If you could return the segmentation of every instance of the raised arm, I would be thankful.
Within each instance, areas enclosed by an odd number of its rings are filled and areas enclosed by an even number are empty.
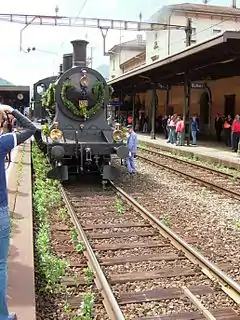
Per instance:
[[[32,136],[36,131],[37,128],[35,126],[30,120],[17,110],[13,110],[12,113],[13,116],[18,120],[20,124],[23,128],[23,131],[19,132],[16,132],[17,141],[17,145],[21,144],[22,143]]]
[[[24,116],[18,111],[7,105],[1,105],[0,103],[0,111],[12,113],[15,118],[17,119],[23,128],[23,131],[19,132],[13,133],[4,134],[0,136],[0,153],[4,153],[4,154],[8,152],[16,146],[22,143],[32,136],[35,133],[36,129],[35,125],[27,118]]]

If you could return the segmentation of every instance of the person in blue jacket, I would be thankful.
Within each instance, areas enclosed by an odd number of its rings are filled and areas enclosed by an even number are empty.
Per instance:
[[[16,313],[8,313],[7,300],[7,263],[9,247],[10,229],[10,219],[8,205],[8,194],[6,182],[5,165],[5,157],[13,148],[22,143],[32,136],[35,132],[36,128],[32,122],[27,118],[23,114],[9,106],[0,104],[0,112],[3,117],[1,117],[1,122],[5,121],[4,116],[8,113],[12,114],[20,124],[23,129],[21,132],[16,132],[8,133],[0,135],[0,320],[16,320],[17,318]]]
[[[128,171],[130,174],[134,174],[136,171],[136,169],[134,159],[136,155],[137,151],[137,135],[134,131],[132,125],[129,125],[127,126],[129,135],[128,137],[127,144],[129,151],[129,155],[126,159],[126,163]]]
[[[197,118],[198,117],[194,114],[192,117],[191,121],[190,122],[190,129],[192,137],[192,145],[195,146],[196,146],[197,140],[197,133],[199,132],[199,128]]]

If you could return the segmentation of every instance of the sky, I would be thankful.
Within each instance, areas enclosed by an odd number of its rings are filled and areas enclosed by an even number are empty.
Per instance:
[[[89,41],[88,50],[89,57],[92,46],[93,60],[93,69],[102,64],[108,63],[109,58],[103,56],[103,41],[100,29],[92,28],[61,27],[29,26],[22,32],[22,46],[24,51],[20,51],[20,30],[25,26],[13,23],[8,23],[0,21],[0,77],[5,79],[17,85],[31,85],[40,79],[57,74],[64,53],[72,53],[72,48],[70,41],[78,39],[85,39]],[[0,1],[0,13],[9,13],[32,14],[51,15],[55,15],[55,7],[58,6],[59,10],[58,15],[63,16],[116,19],[129,20],[139,20],[139,14],[142,13],[142,21],[146,21],[164,5],[186,2],[197,3],[202,3],[202,0],[167,0],[163,1],[155,0],[37,0],[33,1],[29,0],[9,0],[5,1]],[[106,49],[108,50],[116,44],[126,41],[136,38],[136,33],[129,31],[109,30],[106,39]],[[210,0],[208,4],[217,5],[231,5],[231,0]],[[37,51],[25,53],[28,47],[35,47]]]

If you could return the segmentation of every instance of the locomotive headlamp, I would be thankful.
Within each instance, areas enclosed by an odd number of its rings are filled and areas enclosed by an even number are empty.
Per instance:
[[[53,140],[61,140],[61,139],[63,135],[62,131],[58,129],[55,129],[51,130],[50,134],[50,138]]]
[[[114,129],[112,136],[113,136],[113,140],[116,142],[120,142],[123,141],[124,135],[122,131],[118,129],[116,129],[115,131]]]

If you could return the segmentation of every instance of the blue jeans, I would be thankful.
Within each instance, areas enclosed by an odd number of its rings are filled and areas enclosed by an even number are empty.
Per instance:
[[[129,173],[133,173],[137,170],[136,169],[134,161],[134,158],[135,154],[133,153],[130,154],[132,155],[126,158],[126,162],[127,168]]]
[[[169,131],[169,140],[171,144],[174,144],[176,141],[175,128],[170,128]]]
[[[238,150],[238,146],[240,134],[239,132],[232,132],[231,136],[232,144],[232,150],[236,151]]]
[[[179,146],[183,146],[184,144],[184,132],[178,132],[177,135],[177,145]]]
[[[7,263],[9,247],[10,229],[10,219],[9,214],[8,207],[5,207],[1,208],[0,206],[0,320],[5,320],[9,319],[8,317],[9,313],[8,312],[6,296],[7,296]]]
[[[196,145],[197,137],[197,131],[191,131],[192,139],[193,140],[192,143],[194,145]]]

